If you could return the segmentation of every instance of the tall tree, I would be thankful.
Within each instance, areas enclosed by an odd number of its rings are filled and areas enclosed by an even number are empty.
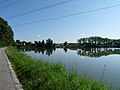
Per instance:
[[[52,48],[53,46],[53,42],[49,37],[46,41],[46,47],[48,48]]]
[[[14,38],[13,32],[11,28],[8,24],[7,21],[6,21],[0,17],[0,46],[7,46],[15,44],[14,43],[13,36]]]
[[[64,43],[64,46],[67,46],[68,45],[66,40]]]

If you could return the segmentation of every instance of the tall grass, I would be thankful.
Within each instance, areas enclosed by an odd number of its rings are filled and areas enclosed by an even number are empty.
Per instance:
[[[66,70],[64,66],[62,64],[56,63],[52,64],[47,62],[43,62],[42,60],[38,60],[32,59],[32,58],[25,55],[19,52],[18,51],[16,48],[12,47],[8,47],[6,51],[7,55],[11,62],[16,73],[18,78],[22,84],[24,89],[27,90],[106,90],[110,89],[108,88],[102,83],[98,83],[97,81],[91,80],[88,78],[84,76],[80,76],[75,73],[73,73],[69,74]]]

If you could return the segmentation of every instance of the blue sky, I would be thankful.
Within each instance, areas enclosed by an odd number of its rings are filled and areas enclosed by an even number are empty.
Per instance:
[[[106,37],[109,38],[113,38],[115,39],[120,38],[120,6],[118,7],[111,8],[94,12],[86,13],[74,16],[63,18],[53,20],[49,21],[36,23],[22,26],[23,25],[16,27],[15,26],[20,24],[32,22],[46,19],[53,18],[66,15],[82,12],[89,10],[91,10],[120,4],[120,0],[74,0],[68,3],[67,3],[57,6],[43,10],[26,15],[20,17],[9,19],[8,17],[12,16],[29,11],[35,9],[40,8],[56,3],[63,1],[66,1],[64,0],[20,0],[15,4],[2,8],[2,7],[14,2],[18,0],[8,0],[7,2],[0,4],[0,16],[7,20],[9,24],[12,28],[14,32],[15,41],[17,39],[23,40],[30,41],[40,40],[50,38],[56,42],[62,42],[66,41],[71,42],[77,42],[77,39],[81,37],[98,36]],[[0,2],[4,1],[5,0],[0,0]]]

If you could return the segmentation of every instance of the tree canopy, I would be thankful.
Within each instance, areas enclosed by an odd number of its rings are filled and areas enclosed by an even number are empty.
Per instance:
[[[80,47],[120,47],[120,39],[114,39],[104,38],[97,36],[92,36],[94,37],[82,38],[78,39],[79,48]]]
[[[6,46],[13,45],[14,41],[13,36],[14,38],[14,36],[13,32],[11,28],[8,24],[7,21],[6,21],[0,17],[0,46]]]
[[[40,41],[34,41],[34,43],[30,42],[23,41],[17,40],[16,41],[16,45],[18,48],[23,47],[36,48],[55,48],[56,46],[56,44],[52,42],[54,41],[49,38],[46,40],[46,43],[44,40]]]

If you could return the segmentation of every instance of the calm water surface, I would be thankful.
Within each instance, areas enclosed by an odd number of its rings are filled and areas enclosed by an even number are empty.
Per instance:
[[[120,87],[120,49],[116,48],[106,48],[108,49],[103,48],[99,48],[95,49],[95,48],[93,49],[89,49],[85,50],[79,49],[74,50],[66,49],[47,50],[38,50],[24,51],[25,54],[34,58],[35,58],[50,62],[58,62],[58,61],[65,65],[68,70],[72,69],[73,68],[81,75],[86,75],[91,78],[99,81],[100,82],[102,80],[108,85],[113,88],[115,87],[116,88]]]

